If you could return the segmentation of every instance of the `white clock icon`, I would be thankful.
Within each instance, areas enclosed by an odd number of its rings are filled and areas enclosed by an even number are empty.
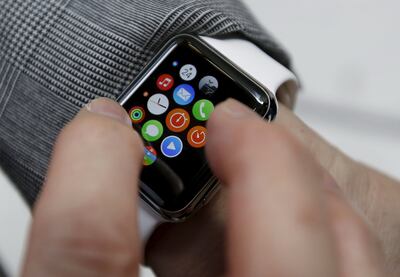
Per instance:
[[[165,95],[161,94],[154,94],[154,95],[150,97],[147,103],[147,107],[150,113],[154,114],[155,115],[160,115],[162,114],[168,109],[169,105],[169,101],[167,97]]]

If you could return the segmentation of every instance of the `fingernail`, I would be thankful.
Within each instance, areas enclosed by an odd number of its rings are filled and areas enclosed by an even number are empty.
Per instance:
[[[221,110],[228,114],[230,117],[237,118],[241,118],[254,115],[254,112],[248,107],[238,101],[231,98],[227,99],[227,100],[220,104],[221,108]]]
[[[123,109],[120,105],[108,99],[100,98],[101,99],[96,99],[91,102],[85,106],[86,110],[90,112],[106,116],[114,119],[117,120],[122,123],[127,125],[132,126],[131,120],[130,119],[128,115]]]

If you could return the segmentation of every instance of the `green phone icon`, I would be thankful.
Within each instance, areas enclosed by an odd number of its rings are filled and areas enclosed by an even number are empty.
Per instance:
[[[204,121],[208,120],[214,110],[214,106],[212,102],[208,100],[204,99],[197,101],[193,107],[192,111],[195,118],[200,121]]]
[[[162,136],[163,132],[163,127],[161,123],[159,121],[155,120],[148,120],[143,126],[141,130],[142,135],[145,140],[151,142],[153,142],[157,140]]]

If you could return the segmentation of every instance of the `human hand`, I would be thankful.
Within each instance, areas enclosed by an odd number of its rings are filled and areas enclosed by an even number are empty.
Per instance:
[[[77,116],[62,132],[55,145],[52,159],[44,186],[33,212],[33,218],[25,264],[23,270],[23,276],[137,276],[140,249],[137,232],[137,182],[143,158],[143,146],[141,140],[131,127],[129,117],[119,105],[109,100],[102,99],[91,103],[89,109],[83,109]]]
[[[400,224],[400,185],[393,180],[353,160],[328,143],[296,117],[293,113],[281,105],[279,116],[273,125],[278,125],[284,128],[306,148],[310,151],[314,159],[326,170],[331,174],[353,207],[360,211],[370,225],[382,245],[384,251],[385,265],[386,270],[396,276],[400,273],[400,234],[397,229]],[[158,229],[147,245],[146,256],[147,263],[153,267],[160,276],[183,276],[187,274],[191,276],[215,276],[224,273],[224,256],[226,205],[226,191],[222,190],[212,202],[196,215],[183,224],[165,224]],[[164,270],[174,261],[179,261],[179,266],[168,271]],[[175,250],[173,254],[169,251],[173,246]],[[272,143],[264,140],[262,144]],[[267,162],[270,157],[266,157]]]
[[[23,275],[74,275],[85,274],[104,275],[135,274],[139,257],[139,249],[136,232],[136,188],[131,180],[136,180],[142,159],[142,145],[136,134],[130,128],[103,116],[83,111],[78,116],[61,135],[56,145],[52,162],[44,190],[35,209],[30,243]],[[125,113],[117,106],[115,112],[124,122],[128,121]],[[173,268],[180,268],[179,259],[176,259]],[[106,106],[109,116],[111,107],[109,102]],[[194,263],[201,263],[200,259],[195,259]],[[173,272],[170,264],[170,271],[163,275]],[[114,184],[112,189],[108,184]],[[191,251],[187,251],[190,258]]]
[[[354,208],[358,210],[365,219],[381,243],[384,254],[384,262],[386,271],[392,276],[400,276],[400,182],[351,158],[330,144],[302,122],[299,118],[295,116],[292,112],[281,106],[280,116],[276,119],[276,124],[282,126],[300,141],[312,153],[314,157],[334,178]]]
[[[208,136],[207,155],[212,169],[226,187],[227,217],[226,229],[227,239],[227,272],[229,276],[364,276],[384,276],[382,260],[378,245],[361,217],[355,213],[328,172],[316,161],[308,150],[282,127],[266,123],[244,105],[232,100],[228,101],[217,107],[208,125]]]

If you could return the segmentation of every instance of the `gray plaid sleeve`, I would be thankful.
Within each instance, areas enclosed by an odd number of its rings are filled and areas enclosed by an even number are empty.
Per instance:
[[[1,266],[1,263],[0,265],[0,277],[6,277],[7,276]]]
[[[129,1],[97,0],[0,0],[0,164],[11,177],[29,204],[33,204],[40,190],[50,156],[53,143],[59,131],[76,113],[85,104],[97,97],[116,98],[140,71],[146,63],[165,40],[174,35],[182,32],[212,36],[237,35],[253,41],[274,58],[285,66],[290,67],[288,57],[279,45],[252,18],[242,3],[237,0],[133,0]]]

